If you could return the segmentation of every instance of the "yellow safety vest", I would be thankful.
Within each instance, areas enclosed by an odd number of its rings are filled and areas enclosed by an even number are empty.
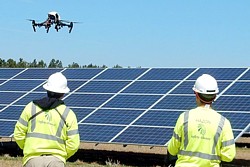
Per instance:
[[[228,162],[232,161],[235,156],[236,152],[234,138],[230,122],[224,117],[212,109],[204,107],[197,107],[197,108],[183,113],[179,116],[174,129],[173,135],[168,145],[168,150],[171,155],[177,155],[178,157],[176,164],[177,167],[184,166],[210,167],[211,166],[215,167],[219,166],[220,162],[223,161]]]
[[[65,164],[67,159],[73,155],[78,149],[80,144],[80,139],[78,129],[77,119],[73,111],[69,108],[62,104],[58,106],[54,109],[48,110],[38,114],[37,113],[41,111],[41,108],[37,106],[31,101],[24,109],[20,117],[15,126],[14,135],[15,140],[18,145],[23,151],[24,156],[23,159],[23,164],[25,164],[29,159],[46,154],[52,155],[61,159]],[[34,117],[35,113],[37,115]]]

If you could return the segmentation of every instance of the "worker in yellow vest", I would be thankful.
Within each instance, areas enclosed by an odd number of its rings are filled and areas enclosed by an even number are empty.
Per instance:
[[[65,76],[60,72],[56,72],[49,77],[47,81],[43,86],[44,89],[47,90],[47,97],[38,100],[34,100],[26,105],[20,117],[15,126],[14,132],[14,136],[15,140],[18,145],[23,151],[24,156],[23,159],[23,167],[65,167],[66,160],[74,154],[75,154],[79,147],[80,141],[77,119],[75,114],[70,108],[66,106],[62,100],[64,94],[70,91],[67,85],[67,80]]]
[[[218,87],[217,82],[213,76],[207,74],[203,74],[202,76],[198,77],[193,88],[196,98],[197,108],[191,110],[183,113],[180,115],[176,123],[172,137],[168,144],[168,153],[173,156],[177,156],[177,160],[175,164],[176,167],[185,167],[189,166],[196,167],[219,167],[221,162],[222,161],[229,162],[233,160],[235,156],[236,152],[235,143],[231,125],[228,119],[218,113],[212,109],[212,103],[216,97],[216,95],[219,91]]]

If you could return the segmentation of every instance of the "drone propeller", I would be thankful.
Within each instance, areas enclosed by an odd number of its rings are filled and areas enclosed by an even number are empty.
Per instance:
[[[80,22],[70,21],[66,20],[60,20],[60,21],[68,23],[82,23]]]
[[[31,19],[27,19],[28,21],[32,21],[32,26],[35,33],[36,31],[36,27],[35,29],[36,24],[35,20]]]

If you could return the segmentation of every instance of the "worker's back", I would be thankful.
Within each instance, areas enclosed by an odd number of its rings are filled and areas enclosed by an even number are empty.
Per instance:
[[[231,126],[228,120],[224,117],[219,114],[211,108],[201,107],[197,107],[197,108],[181,114],[179,119],[177,122],[179,128],[180,129],[174,132],[181,136],[180,142],[180,146],[178,152],[178,159],[175,166],[220,166],[221,159],[224,161],[231,161],[235,155],[235,149],[230,149],[225,152],[223,149],[223,141],[231,141],[231,139],[234,139],[233,134],[229,131],[231,131]],[[171,144],[170,142],[169,148],[170,154],[172,150]]]

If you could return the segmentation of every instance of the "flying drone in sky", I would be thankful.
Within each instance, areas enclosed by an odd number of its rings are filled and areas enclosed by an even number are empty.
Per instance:
[[[66,27],[68,27],[69,31],[70,34],[73,28],[73,23],[77,23],[79,22],[75,22],[63,20],[60,19],[60,15],[57,12],[53,11],[51,12],[49,12],[48,15],[47,19],[43,22],[39,23],[32,19],[27,19],[32,22],[32,26],[35,33],[36,32],[36,28],[39,27],[39,28],[41,27],[45,27],[47,33],[48,33],[50,28],[53,26],[54,26],[55,30],[58,32],[61,28]]]

